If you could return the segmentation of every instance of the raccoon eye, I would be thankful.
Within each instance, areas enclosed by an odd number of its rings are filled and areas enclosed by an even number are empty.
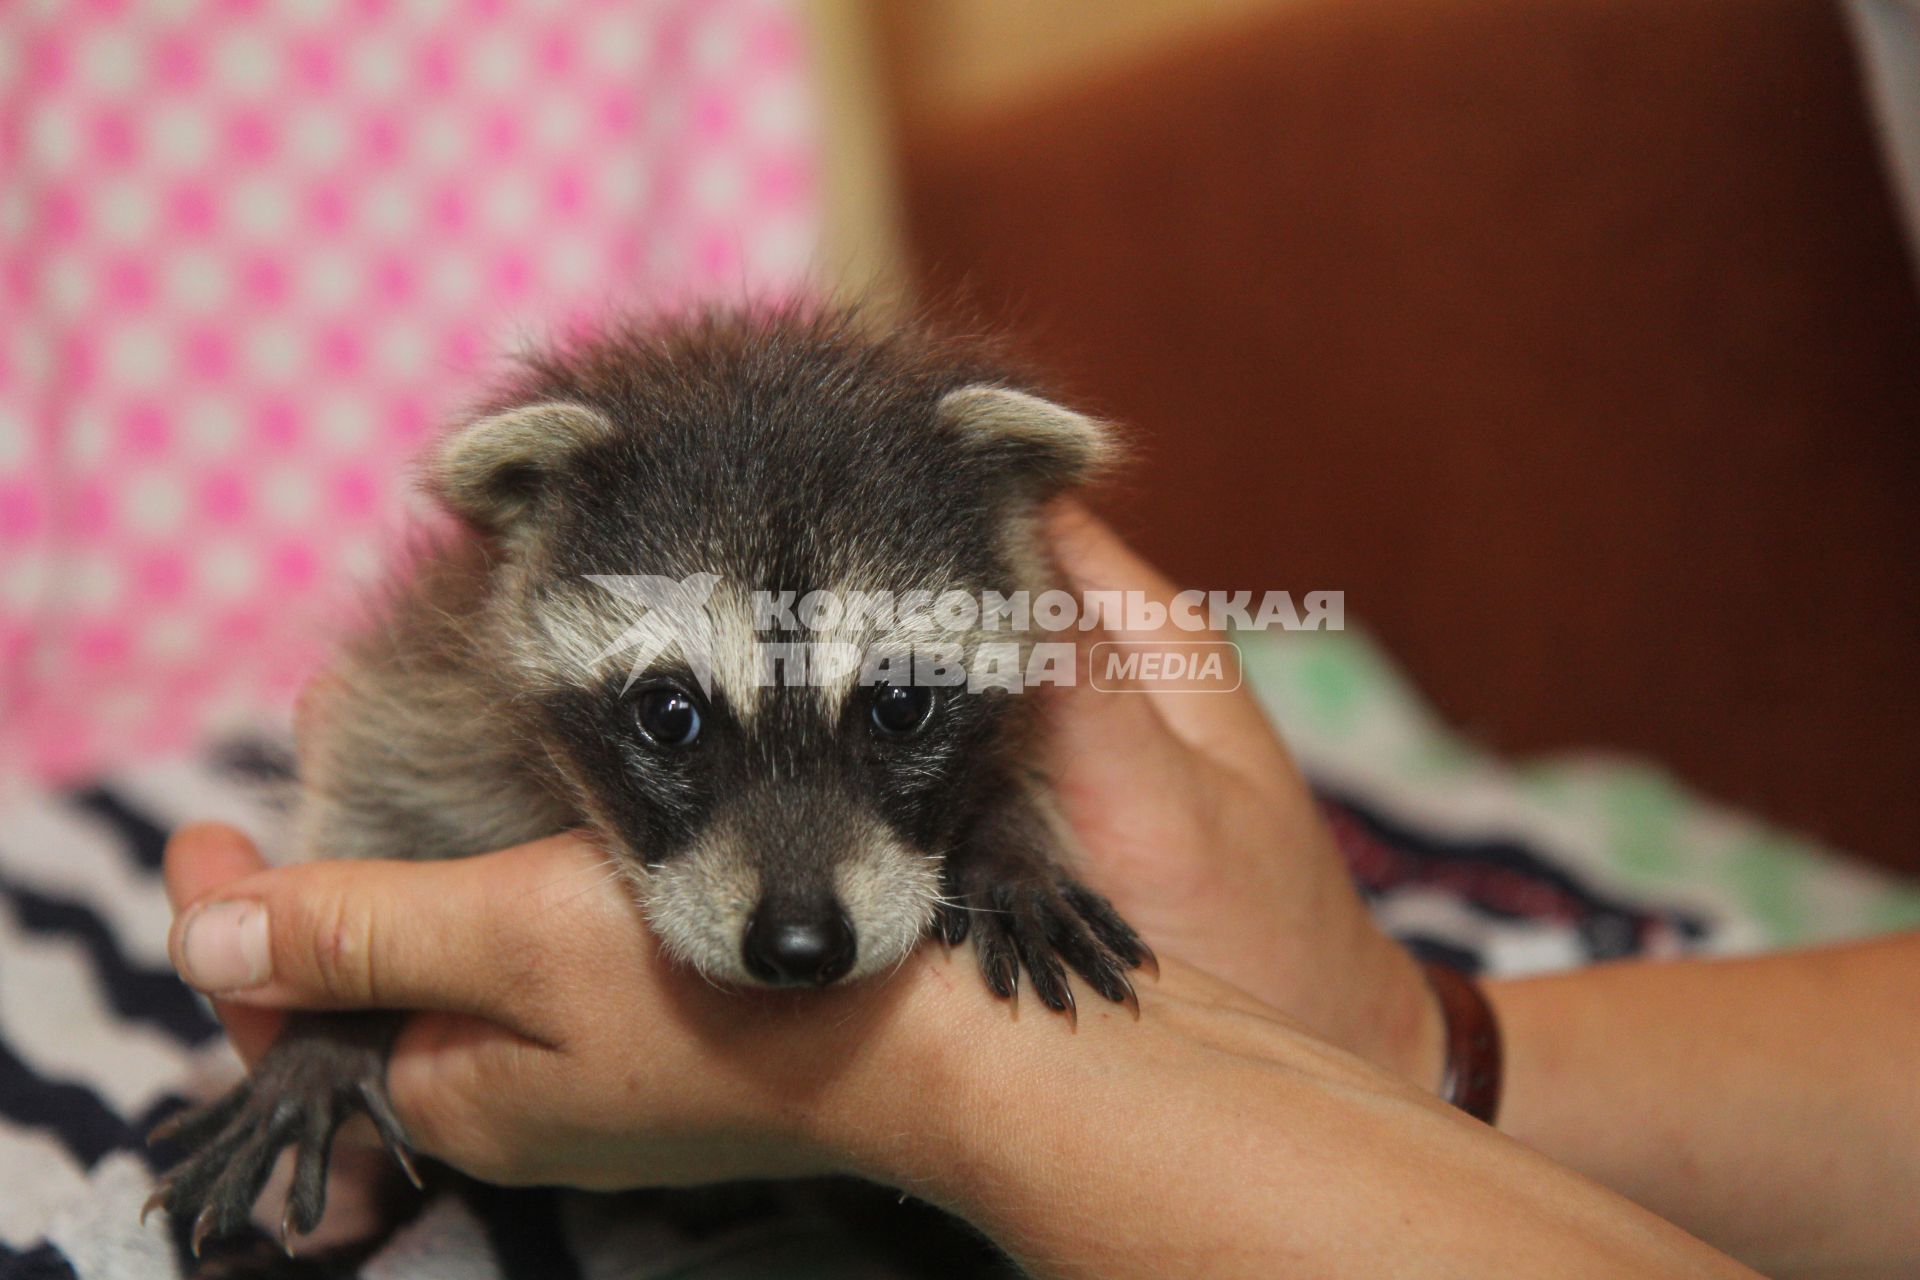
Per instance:
[[[871,716],[873,723],[883,734],[893,737],[905,737],[916,733],[928,721],[933,705],[933,690],[925,686],[900,686],[881,684],[876,687],[873,694]]]
[[[690,697],[679,689],[668,687],[659,687],[643,691],[637,700],[635,714],[638,725],[647,738],[659,747],[676,748],[689,746],[698,738],[701,727],[701,718],[698,708]]]

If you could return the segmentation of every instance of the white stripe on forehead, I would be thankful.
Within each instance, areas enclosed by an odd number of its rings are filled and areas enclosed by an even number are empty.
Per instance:
[[[534,608],[535,633],[516,647],[516,658],[536,676],[553,683],[574,686],[633,681],[668,661],[691,670],[697,683],[712,683],[742,720],[751,716],[761,701],[760,659],[748,601],[738,589],[709,575],[691,575],[686,579],[608,576],[588,578],[541,599]]]
[[[707,601],[712,627],[711,661],[714,682],[738,720],[744,723],[753,717],[763,703],[765,696],[762,656],[750,601],[745,593],[730,584],[723,583]]]
[[[744,724],[767,702],[770,686],[804,684],[823,718],[836,723],[875,662],[955,659],[970,671],[984,646],[1016,645],[1022,671],[1036,635],[1016,630],[1008,618],[991,627],[978,614],[983,601],[970,595],[969,616],[959,617],[930,605],[942,592],[924,588],[889,596],[870,588],[836,588],[821,592],[843,601],[883,598],[890,602],[874,612],[845,608],[823,617],[801,608],[773,609],[730,582],[713,583],[709,574],[687,595],[671,579],[593,578],[542,599],[535,608],[536,633],[516,647],[516,656],[539,679],[566,686],[625,685],[668,663],[689,669],[707,694],[720,696]],[[658,606],[663,590],[671,600],[668,607]]]
[[[957,651],[958,660],[970,667],[981,645],[1019,643],[1023,662],[1030,636],[1014,630],[1004,619],[996,631],[977,625],[955,628],[931,605],[909,606],[914,591],[894,595],[895,616],[875,618],[868,615],[844,617],[835,625],[806,633],[806,639],[830,654],[851,654],[852,660],[812,674],[816,698],[829,720],[836,720],[857,691],[868,663],[890,658],[904,662]],[[929,588],[918,591],[924,600],[937,600],[943,590]],[[842,589],[841,600],[852,599],[857,589]],[[965,592],[977,607],[981,602],[979,595]]]

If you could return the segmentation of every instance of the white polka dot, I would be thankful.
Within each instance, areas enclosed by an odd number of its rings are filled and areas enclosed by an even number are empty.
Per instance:
[[[347,77],[350,87],[357,94],[376,99],[392,98],[407,89],[409,74],[405,46],[400,42],[390,39],[369,39],[357,41],[348,59]]]
[[[310,525],[318,513],[319,495],[316,491],[316,478],[312,468],[271,467],[258,480],[261,509],[276,523],[290,528]]]
[[[478,296],[478,281],[471,264],[462,258],[451,253],[437,255],[427,264],[423,273],[423,293],[440,307],[449,310],[457,310],[471,304]]]
[[[69,255],[58,255],[45,265],[42,277],[47,299],[58,313],[74,315],[83,311],[94,294],[94,282],[91,274],[83,263]]]
[[[186,496],[180,483],[167,473],[147,472],[134,476],[128,481],[121,507],[122,517],[130,529],[143,534],[158,535],[174,532],[184,517],[187,506]]]
[[[398,16],[403,21],[418,29],[429,30],[439,27],[450,19],[452,12],[451,0],[403,0]],[[526,0],[518,0],[515,6],[517,11],[526,7]]]
[[[212,75],[219,87],[231,96],[244,98],[265,96],[274,90],[278,72],[275,50],[270,42],[260,35],[242,30],[231,31],[216,42],[211,60]]]
[[[148,119],[147,152],[156,167],[175,172],[191,171],[204,165],[214,153],[216,140],[214,129],[206,111],[197,103],[163,102],[152,109]]]
[[[270,242],[282,239],[291,231],[295,220],[294,199],[285,182],[276,178],[250,177],[233,184],[229,189],[226,201],[228,214],[236,230],[248,237]]]
[[[339,247],[314,250],[306,255],[301,267],[298,289],[301,300],[315,309],[339,311],[355,300],[362,286],[358,256]]]
[[[94,220],[107,238],[120,244],[129,244],[146,239],[152,233],[157,221],[157,204],[147,183],[121,180],[102,181],[96,188],[92,204]]]
[[[755,140],[764,144],[797,142],[810,139],[813,135],[814,110],[806,85],[796,77],[783,77],[758,85],[746,86],[740,122]]]
[[[94,33],[90,38],[80,42],[75,63],[77,77],[91,93],[106,96],[117,96],[133,88],[140,78],[142,58],[140,44],[131,34],[109,30]]]
[[[404,524],[415,527],[439,528],[444,526],[447,518],[438,505],[419,485],[408,485],[399,494]]]
[[[444,169],[465,161],[469,155],[469,124],[462,116],[447,111],[435,110],[410,122],[409,127],[413,153],[422,169],[428,171]]]
[[[170,611],[154,619],[141,628],[142,648],[151,657],[168,660],[177,660],[194,655],[201,642],[201,628],[195,620]]]
[[[168,255],[163,268],[163,290],[170,305],[190,314],[203,314],[222,307],[229,301],[231,286],[226,258],[210,250],[195,248],[178,248]]]
[[[337,452],[357,450],[368,442],[376,415],[373,407],[357,395],[326,395],[313,405],[310,420],[313,424],[315,436],[329,449]]]
[[[0,188],[0,234],[19,236],[26,234],[32,217],[32,208],[24,188],[10,185]]]
[[[338,165],[351,153],[352,139],[344,113],[331,104],[319,107],[301,107],[288,113],[283,126],[285,149],[289,158],[312,170],[324,170]]]
[[[580,43],[584,62],[588,67],[616,77],[629,77],[639,68],[647,51],[657,43],[658,18],[643,7],[623,5],[598,16],[584,33]]]
[[[482,225],[496,234],[511,238],[533,232],[538,214],[538,198],[531,183],[523,177],[503,178],[487,185],[479,198],[479,218]]]
[[[382,543],[377,538],[357,537],[345,542],[339,549],[339,563],[344,576],[352,583],[364,588],[375,586],[386,577],[386,557]]]
[[[640,163],[616,162],[607,165],[599,171],[598,186],[602,200],[615,209],[630,210],[641,204],[646,197],[650,188],[646,171]]]
[[[91,406],[76,409],[62,435],[65,455],[76,468],[92,469],[100,466],[108,460],[115,443],[114,432],[100,410]]]
[[[257,557],[250,551],[232,543],[221,541],[209,546],[201,553],[197,566],[200,578],[210,595],[220,601],[229,602],[247,597],[256,589],[260,579],[260,568]]]
[[[56,366],[55,355],[48,335],[36,329],[29,329],[17,335],[10,351],[10,357],[16,376],[22,383],[30,385],[41,382],[54,373]]]
[[[339,20],[338,0],[279,0],[278,11],[280,15],[295,22],[313,24]]]
[[[88,611],[104,611],[116,603],[126,592],[123,575],[114,559],[107,555],[83,554],[71,559],[62,572],[60,594],[63,602]]]
[[[819,233],[810,219],[793,219],[761,225],[748,239],[746,271],[751,284],[768,287],[781,285],[805,278],[818,269]]]
[[[381,333],[373,344],[373,353],[378,369],[404,380],[418,379],[432,372],[432,347],[424,326],[416,323],[391,325]]]
[[[547,279],[556,289],[566,292],[585,291],[604,275],[605,267],[597,246],[584,237],[556,237],[549,243],[543,256],[544,273]]]
[[[373,236],[390,239],[399,239],[412,229],[416,222],[418,213],[414,189],[408,184],[391,180],[370,182],[364,188],[360,206],[360,225]]]
[[[292,378],[305,364],[306,345],[301,336],[285,324],[268,321],[251,325],[241,338],[243,363],[255,377],[272,382],[280,382]]]
[[[538,147],[564,155],[575,148],[587,130],[586,106],[578,94],[562,91],[545,95],[530,111],[525,121],[530,140]]]
[[[741,157],[723,151],[702,159],[695,164],[689,183],[690,193],[697,208],[719,212],[732,212],[743,207],[746,192]]]
[[[712,14],[696,26],[690,41],[691,60],[696,74],[704,76],[726,75],[740,59],[739,29],[731,13],[721,11]]]
[[[24,471],[27,466],[31,447],[31,436],[24,416],[16,412],[17,405],[0,402],[0,473],[11,471]]]
[[[166,335],[155,327],[139,324],[129,324],[108,334],[104,342],[103,369],[109,380],[137,387],[147,387],[163,379],[171,370],[171,354]]]
[[[524,61],[514,32],[496,28],[473,38],[466,52],[464,63],[466,83],[475,91],[489,98],[503,97],[508,100],[526,93],[526,77],[523,71]]]
[[[34,554],[22,556],[12,556],[0,561],[0,602],[22,615],[37,609],[44,597],[48,586],[50,566],[46,557]]]
[[[77,123],[69,112],[58,110],[41,110],[31,115],[27,123],[26,160],[61,170],[72,165],[80,153],[80,137]]]
[[[229,455],[240,445],[244,432],[243,416],[234,402],[228,397],[193,397],[177,406],[173,418],[179,426],[181,442],[200,458],[223,458]]]

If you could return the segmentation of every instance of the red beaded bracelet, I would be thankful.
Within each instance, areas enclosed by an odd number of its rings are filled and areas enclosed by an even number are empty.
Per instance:
[[[1501,1037],[1493,1010],[1476,982],[1454,969],[1430,962],[1421,965],[1428,983],[1438,999],[1445,1028],[1445,1058],[1440,1095],[1446,1101],[1489,1125],[1494,1123],[1501,1097],[1503,1066]]]

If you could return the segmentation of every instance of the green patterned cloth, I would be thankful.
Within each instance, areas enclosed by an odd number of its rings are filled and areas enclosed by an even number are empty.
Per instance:
[[[1428,827],[1505,831],[1547,851],[1591,883],[1643,900],[1664,900],[1697,910],[1716,923],[1708,948],[1732,951],[1830,940],[1920,926],[1920,885],[1866,866],[1834,850],[1703,798],[1653,763],[1590,752],[1515,761],[1498,759],[1440,722],[1428,704],[1362,631],[1239,635],[1248,680],[1313,778],[1381,801],[1409,820]]]

